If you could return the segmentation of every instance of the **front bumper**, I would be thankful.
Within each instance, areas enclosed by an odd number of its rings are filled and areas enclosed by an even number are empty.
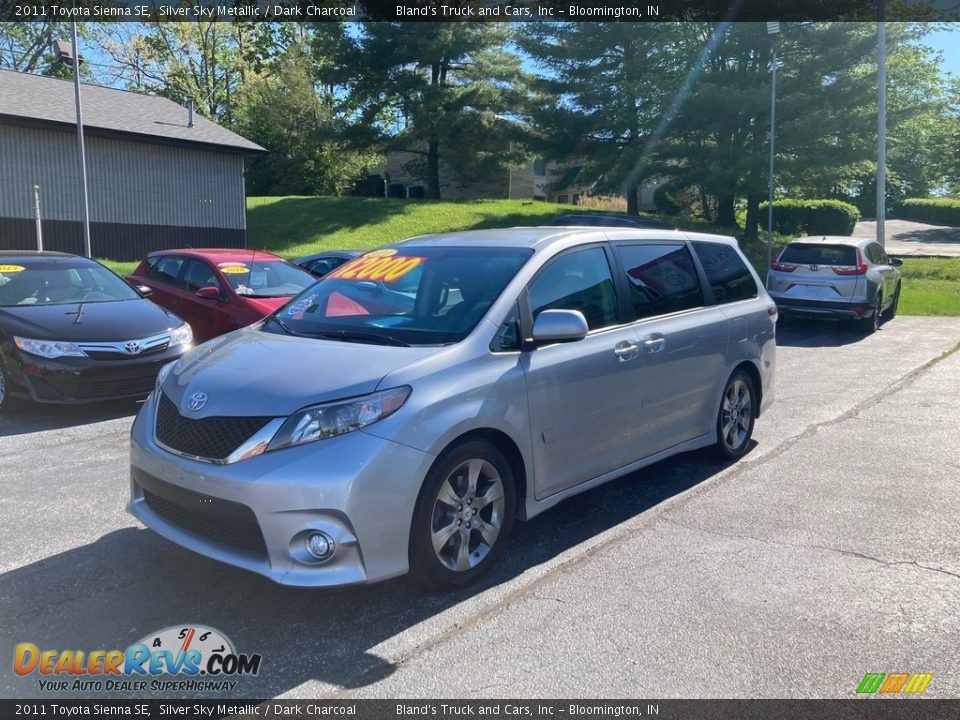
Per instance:
[[[154,395],[150,396],[137,416],[131,434],[131,497],[127,510],[149,528],[177,544],[218,561],[256,572],[286,586],[319,587],[378,581],[407,572],[410,525],[419,489],[434,457],[426,453],[358,431],[330,439],[263,454],[229,465],[216,465],[185,458],[160,448],[154,440]],[[334,540],[336,549],[331,558],[320,563],[305,553],[305,540],[310,531],[322,531]]]
[[[4,353],[5,364],[9,371],[12,395],[28,398],[39,403],[76,404],[126,398],[142,398],[151,391],[162,366],[179,358],[187,348],[181,345],[147,357],[105,361],[82,357],[67,357],[48,359],[27,354],[8,346]]]

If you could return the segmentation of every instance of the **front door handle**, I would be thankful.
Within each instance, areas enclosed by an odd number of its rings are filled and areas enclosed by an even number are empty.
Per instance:
[[[636,343],[627,341],[621,341],[614,346],[614,353],[620,362],[624,362],[637,358],[639,351],[639,347]]]
[[[646,337],[644,341],[644,347],[648,352],[655,353],[661,352],[664,348],[666,344],[666,339],[661,335],[657,334],[653,334]]]

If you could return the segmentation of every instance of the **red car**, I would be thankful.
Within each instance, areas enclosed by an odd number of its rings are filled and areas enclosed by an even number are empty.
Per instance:
[[[197,343],[256,322],[281,306],[292,296],[317,281],[311,274],[273,254],[261,251],[234,249],[184,249],[160,251],[149,254],[127,279],[134,284],[148,286],[153,292],[150,300],[178,315],[189,323]]]

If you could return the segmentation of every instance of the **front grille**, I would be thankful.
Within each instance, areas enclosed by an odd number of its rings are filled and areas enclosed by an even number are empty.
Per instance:
[[[78,384],[75,398],[85,400],[127,396],[146,395],[150,392],[156,381],[156,374],[142,377],[83,381]]]
[[[184,488],[175,487],[141,471],[135,471],[135,478],[143,490],[146,503],[153,511],[171,523],[186,531],[222,545],[265,557],[267,553],[265,542],[255,515],[248,506],[216,498],[211,498]]]
[[[165,446],[175,451],[195,457],[214,460],[223,460],[270,421],[271,417],[211,417],[199,419],[192,419],[182,416],[175,405],[165,394],[161,393],[157,410],[155,435],[157,440]]]
[[[127,353],[108,350],[85,350],[85,354],[92,359],[109,361],[139,359],[163,353],[168,348],[169,342],[167,341],[159,345],[145,349],[137,354],[132,355]]]

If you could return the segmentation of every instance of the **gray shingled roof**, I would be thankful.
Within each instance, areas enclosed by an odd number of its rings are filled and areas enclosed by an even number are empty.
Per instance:
[[[228,148],[233,151],[256,153],[265,152],[264,148],[194,113],[194,126],[188,127],[188,110],[169,99],[84,83],[81,87],[84,127],[100,134],[118,134],[141,136],[143,140],[182,144],[199,144]],[[0,69],[0,122],[76,125],[74,85],[69,81]]]

